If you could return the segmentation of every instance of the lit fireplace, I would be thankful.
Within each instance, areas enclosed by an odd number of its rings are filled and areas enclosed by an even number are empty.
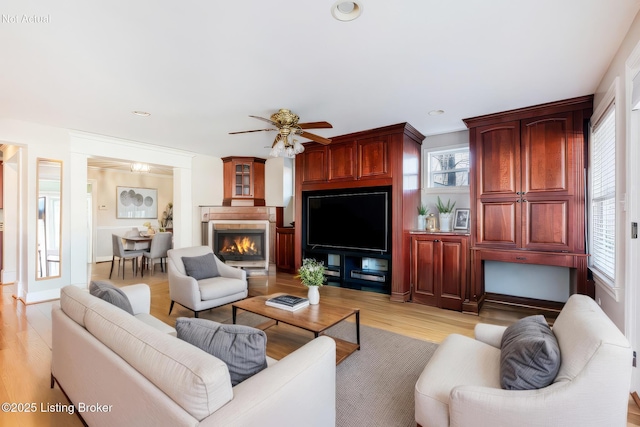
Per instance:
[[[244,261],[265,260],[265,231],[261,229],[233,229],[231,230],[223,229],[221,230],[214,230],[213,243],[214,252],[226,261]]]

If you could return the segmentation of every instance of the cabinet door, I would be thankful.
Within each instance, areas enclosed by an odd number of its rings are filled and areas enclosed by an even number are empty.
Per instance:
[[[253,198],[253,185],[252,172],[253,162],[233,161],[234,180],[233,193],[233,198]]]
[[[295,257],[294,252],[294,238],[295,228],[276,228],[276,267],[278,271],[288,272],[293,273],[295,269],[294,260]]]
[[[516,193],[520,190],[520,125],[518,120],[494,125],[479,127],[476,132],[476,139],[472,145],[473,154],[476,163],[475,180],[477,188],[477,197],[510,197],[515,200]]]
[[[462,307],[468,282],[468,241],[467,237],[443,237],[441,245],[441,279],[439,301],[439,307],[452,310],[462,311]]]
[[[522,121],[522,190],[526,196],[542,193],[561,195],[570,194],[573,184],[572,180],[574,175],[573,164],[570,159],[574,158],[572,145],[573,137],[573,126],[572,113],[565,113],[539,118]]]
[[[379,137],[357,140],[357,179],[368,179],[387,178],[391,177],[391,169],[389,165],[388,151],[389,139],[388,136]]]
[[[328,146],[327,150],[328,154],[329,174],[328,181],[351,180],[355,179],[355,145],[352,141],[348,143],[342,143]]]
[[[506,249],[513,249],[518,248],[521,244],[522,236],[521,214],[522,204],[518,195],[517,198],[510,199],[502,198],[493,199],[487,198],[481,198],[476,201],[476,205],[477,223],[475,227],[476,246],[485,246],[498,247]]]
[[[327,179],[327,149],[323,146],[313,146],[309,147],[305,147],[305,151],[299,155],[302,160],[302,184],[321,182],[325,182]]]
[[[439,300],[438,296],[440,291],[438,287],[441,272],[439,260],[440,254],[440,246],[436,239],[423,236],[412,238],[412,250],[411,255],[412,267],[412,300],[415,302],[432,306],[439,306]]]
[[[527,194],[522,203],[522,218],[523,238],[522,247],[533,250],[539,250],[560,252],[565,251],[572,251],[570,236],[570,220],[573,216],[574,205],[569,196],[541,200],[530,198]]]
[[[471,141],[472,157],[476,159],[475,177],[476,193],[476,223],[471,225],[475,235],[476,244],[480,246],[486,245],[494,247],[515,248],[520,245],[521,237],[520,206],[520,125],[518,120],[494,125],[485,126],[477,128],[475,141]]]

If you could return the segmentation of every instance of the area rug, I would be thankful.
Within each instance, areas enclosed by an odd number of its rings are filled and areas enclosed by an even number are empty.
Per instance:
[[[415,427],[414,408],[414,385],[436,348],[437,344],[404,336],[372,327],[361,325],[361,349],[348,357],[336,368],[336,393],[337,427],[365,426],[398,427]],[[327,331],[327,335],[356,342],[354,322],[342,322]],[[240,312],[237,323],[254,326],[266,319],[250,313]],[[221,320],[230,323],[230,319]]]

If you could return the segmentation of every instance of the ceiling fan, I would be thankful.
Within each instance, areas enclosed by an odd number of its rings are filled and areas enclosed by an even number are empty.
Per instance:
[[[230,132],[230,134],[236,134],[266,131],[276,131],[278,132],[272,145],[270,155],[274,157],[281,155],[293,157],[305,150],[302,144],[293,138],[295,134],[324,145],[330,144],[332,140],[308,132],[304,129],[332,128],[331,124],[325,121],[317,122],[298,123],[300,117],[286,109],[280,109],[278,112],[271,115],[270,119],[251,115],[249,116],[269,123],[276,128],[260,129],[235,132]]]

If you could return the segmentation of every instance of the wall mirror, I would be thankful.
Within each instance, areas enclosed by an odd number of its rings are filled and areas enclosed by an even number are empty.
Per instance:
[[[47,279],[61,276],[61,225],[62,175],[62,161],[45,159],[37,159],[37,216],[36,267],[36,279]]]

